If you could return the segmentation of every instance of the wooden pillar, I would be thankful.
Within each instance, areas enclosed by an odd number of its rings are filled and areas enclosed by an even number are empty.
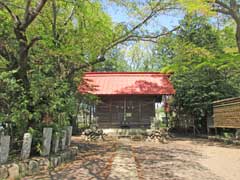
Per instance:
[[[166,127],[168,127],[168,114],[169,113],[165,112],[166,120]]]
[[[112,115],[113,117],[112,112],[112,98],[110,98],[109,107],[110,114],[109,112],[110,116],[110,120],[112,124],[113,119]]]
[[[141,122],[141,100],[139,100],[139,122]]]
[[[92,116],[91,111],[92,111],[91,108],[92,110],[91,105],[87,105],[89,106],[89,124],[92,124],[92,119],[91,114]]]
[[[219,129],[215,128],[215,136],[218,135],[218,130]]]
[[[126,95],[124,98],[124,118],[123,116],[124,119],[124,123],[126,123]]]

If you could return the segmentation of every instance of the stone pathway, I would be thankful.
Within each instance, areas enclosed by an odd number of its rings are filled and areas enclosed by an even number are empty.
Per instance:
[[[137,180],[139,179],[138,176],[136,164],[135,159],[134,159],[132,150],[130,145],[125,145],[127,144],[131,144],[129,143],[124,142],[120,144],[118,149],[115,158],[113,159],[111,171],[109,177],[108,176],[107,180]],[[124,139],[124,141],[129,141],[125,139]]]
[[[121,139],[109,141],[97,142],[86,142],[78,140],[75,143],[79,145],[80,151],[75,161],[63,165],[55,169],[50,169],[36,176],[26,177],[22,180],[235,180],[240,179],[239,165],[240,159],[239,148],[233,147],[225,147],[225,145],[219,144],[214,144],[206,139],[195,139],[182,138],[178,139],[174,139],[166,144],[157,143],[142,141],[132,141],[128,139]]]

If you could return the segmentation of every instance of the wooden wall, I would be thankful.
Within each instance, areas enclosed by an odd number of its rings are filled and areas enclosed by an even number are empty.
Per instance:
[[[99,103],[96,107],[94,115],[98,120],[98,124],[100,128],[119,128],[123,127],[136,128],[149,128],[152,119],[155,115],[155,96],[101,96],[101,103]],[[125,106],[125,111],[124,109]],[[125,119],[124,117],[125,114]]]
[[[215,101],[213,104],[213,119],[214,127],[229,128],[240,128],[240,98],[230,98],[232,99],[228,99],[219,101]]]

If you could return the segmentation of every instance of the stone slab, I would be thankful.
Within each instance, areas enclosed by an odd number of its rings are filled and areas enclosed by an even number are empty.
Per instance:
[[[24,135],[21,154],[21,159],[28,159],[30,157],[31,149],[32,139],[32,135],[29,133],[25,133]]]
[[[53,153],[57,153],[59,150],[60,137],[59,136],[55,136],[54,138],[53,136],[52,147],[53,148],[51,148]]]
[[[66,141],[66,145],[69,146],[71,145],[72,129],[73,129],[72,126],[67,126],[66,128],[67,134]]]
[[[52,132],[52,128],[44,128],[43,131],[43,149],[41,155],[44,156],[48,156],[50,153],[51,148]]]
[[[8,159],[9,153],[10,140],[10,136],[0,136],[0,164],[6,163]]]
[[[67,131],[66,130],[62,130],[62,134],[61,143],[61,150],[65,150],[66,149],[66,145]]]

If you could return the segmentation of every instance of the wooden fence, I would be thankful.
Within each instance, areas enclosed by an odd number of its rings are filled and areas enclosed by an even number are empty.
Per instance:
[[[240,127],[240,97],[236,98],[234,98],[226,99],[218,101],[213,102],[213,127],[216,128],[230,128],[239,129]]]

